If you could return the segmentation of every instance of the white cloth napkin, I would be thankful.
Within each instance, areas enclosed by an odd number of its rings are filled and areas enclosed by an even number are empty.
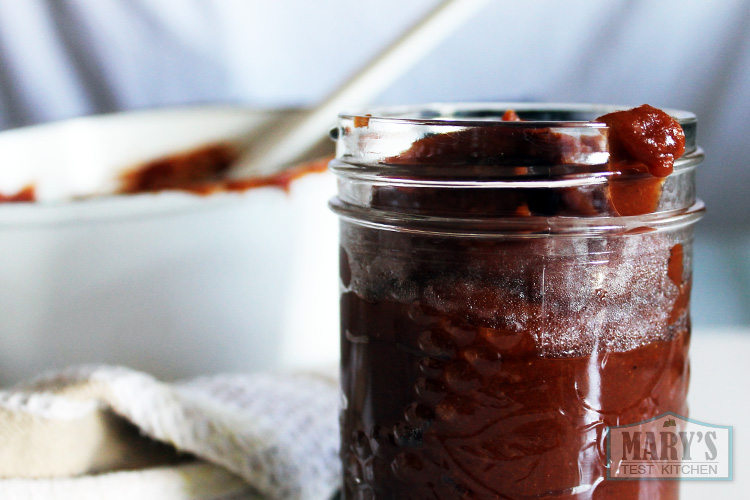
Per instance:
[[[119,367],[100,366],[71,368],[0,393],[0,498],[19,499],[97,498],[149,500],[266,498],[270,500],[328,500],[338,487],[340,475],[338,455],[338,391],[335,377],[315,373],[228,375],[211,376],[174,384],[162,383],[145,374]]]

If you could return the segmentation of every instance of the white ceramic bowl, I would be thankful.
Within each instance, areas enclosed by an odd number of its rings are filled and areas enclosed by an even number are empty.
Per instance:
[[[0,204],[0,383],[7,384],[47,370],[80,363],[118,363],[168,379],[218,372],[315,366],[334,363],[338,357],[337,220],[327,209],[327,200],[335,193],[335,182],[329,173],[309,174],[293,182],[289,194],[276,187],[255,188],[243,193],[216,193],[206,197],[180,192],[100,197],[72,202],[71,196],[111,192],[121,171],[154,158],[237,137],[295,116],[295,111],[263,111],[235,108],[200,107],[125,113],[85,118],[0,133],[0,193],[8,194],[34,182],[40,201],[36,203]]]

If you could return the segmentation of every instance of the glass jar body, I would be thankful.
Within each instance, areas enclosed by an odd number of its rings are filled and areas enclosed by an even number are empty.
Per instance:
[[[344,471],[343,499],[522,499],[677,500],[677,481],[609,481],[607,472],[618,465],[607,457],[607,429],[640,422],[671,412],[685,416],[689,373],[688,346],[693,224],[704,209],[695,196],[693,167],[703,158],[694,141],[694,122],[687,116],[693,135],[673,174],[657,180],[641,170],[613,171],[608,160],[607,131],[596,124],[561,122],[502,123],[492,118],[503,112],[473,108],[428,111],[429,119],[405,120],[401,116],[341,117],[337,157],[330,166],[339,177],[339,194],[331,206],[341,217],[342,460]],[[556,117],[586,110],[526,110]]]

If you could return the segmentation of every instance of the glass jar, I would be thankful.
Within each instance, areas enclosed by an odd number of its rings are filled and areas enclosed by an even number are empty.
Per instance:
[[[704,210],[696,196],[694,168],[704,157],[695,143],[696,118],[688,112],[669,111],[683,126],[687,148],[668,177],[654,177],[638,168],[612,168],[608,126],[591,120],[616,108],[590,105],[469,104],[375,109],[363,114],[341,116],[336,130],[337,154],[330,167],[338,176],[339,194],[330,204],[340,217],[341,346],[343,499],[608,499],[678,499],[677,481],[607,481],[606,429],[647,420],[669,411],[685,416],[689,369],[688,361],[692,226]],[[524,121],[500,121],[506,109],[515,109]]]

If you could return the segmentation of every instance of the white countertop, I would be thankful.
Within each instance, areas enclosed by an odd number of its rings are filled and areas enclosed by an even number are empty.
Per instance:
[[[695,328],[690,349],[691,363],[691,383],[689,395],[690,418],[712,424],[733,426],[734,441],[733,474],[734,479],[730,481],[686,481],[682,483],[682,500],[744,500],[750,497],[750,475],[747,471],[750,456],[750,329],[733,329],[723,328],[705,329]]]

